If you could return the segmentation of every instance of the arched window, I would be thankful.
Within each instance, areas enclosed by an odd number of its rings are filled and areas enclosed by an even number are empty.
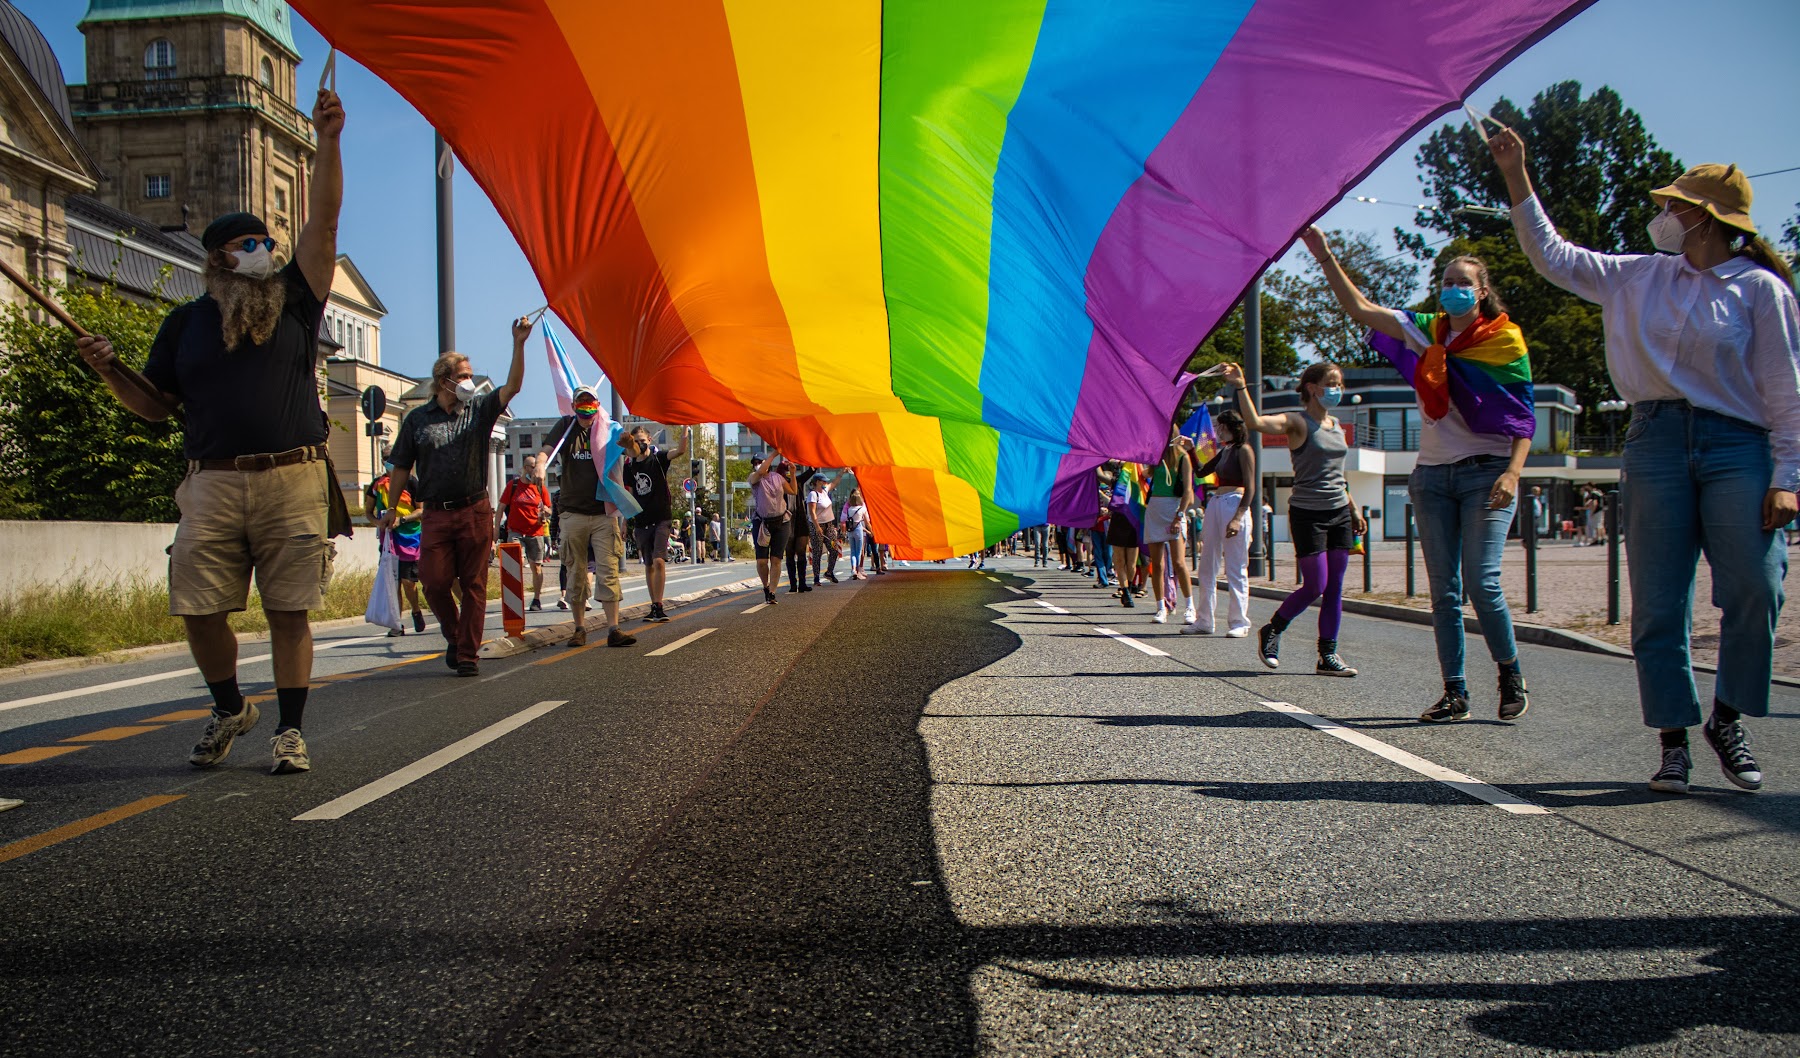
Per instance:
[[[167,38],[159,38],[149,43],[145,53],[145,65],[146,79],[154,81],[173,79],[176,75],[176,60],[174,45]]]
[[[274,89],[274,75],[272,63],[268,57],[262,57],[259,66],[259,79],[262,86],[266,89]]]

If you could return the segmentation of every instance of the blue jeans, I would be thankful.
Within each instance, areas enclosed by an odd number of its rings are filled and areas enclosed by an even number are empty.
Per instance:
[[[1787,546],[1779,532],[1762,530],[1762,504],[1772,476],[1773,458],[1767,431],[1745,422],[1675,401],[1651,401],[1634,404],[1623,453],[1622,495],[1632,603],[1631,639],[1645,724],[1659,728],[1689,727],[1703,721],[1690,662],[1693,592],[1698,556],[1704,552],[1713,575],[1712,603],[1722,610],[1714,697],[1748,716],[1768,715],[1775,627],[1784,598],[1782,582],[1787,570]]]
[[[852,559],[852,568],[854,573],[863,573],[865,559],[864,555],[866,534],[864,528],[858,524],[849,531],[850,545],[849,549]]]
[[[1501,586],[1501,566],[1507,534],[1515,513],[1518,498],[1500,510],[1488,510],[1492,488],[1509,463],[1505,457],[1480,456],[1454,464],[1416,466],[1409,479],[1409,496],[1413,506],[1431,593],[1434,631],[1442,676],[1447,680],[1465,676],[1465,642],[1462,606],[1465,594],[1474,604],[1479,626],[1495,663],[1512,661],[1517,655],[1513,623]]]
[[[1097,582],[1102,585],[1110,585],[1112,577],[1112,561],[1110,551],[1101,532],[1097,530],[1087,530],[1094,553],[1094,567]]]

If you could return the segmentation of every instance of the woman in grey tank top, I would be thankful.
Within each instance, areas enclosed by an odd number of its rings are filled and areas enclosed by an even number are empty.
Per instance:
[[[1337,640],[1342,618],[1342,585],[1354,538],[1367,530],[1350,494],[1342,469],[1348,449],[1341,426],[1331,413],[1342,397],[1342,371],[1333,363],[1310,364],[1298,383],[1304,411],[1272,416],[1259,415],[1237,364],[1224,364],[1224,376],[1236,389],[1239,409],[1249,429],[1264,433],[1282,432],[1287,437],[1294,473],[1294,484],[1289,503],[1289,525],[1303,584],[1289,595],[1259,633],[1259,655],[1267,667],[1279,668],[1280,637],[1290,622],[1316,599],[1321,600],[1318,624],[1318,657],[1315,672],[1321,675],[1352,677],[1358,673],[1337,654]]]

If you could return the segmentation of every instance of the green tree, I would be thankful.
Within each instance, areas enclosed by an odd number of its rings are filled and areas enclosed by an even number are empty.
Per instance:
[[[1683,163],[1657,145],[1637,113],[1626,107],[1617,93],[1603,86],[1584,98],[1580,83],[1566,80],[1539,92],[1525,111],[1502,96],[1491,109],[1494,119],[1517,130],[1525,142],[1534,181],[1543,205],[1564,236],[1579,245],[1610,253],[1652,253],[1645,226],[1658,210],[1647,194],[1682,173]],[[1417,214],[1417,226],[1451,240],[1434,254],[1438,266],[1457,254],[1472,253],[1488,263],[1491,278],[1531,346],[1534,374],[1540,380],[1570,386],[1589,410],[1612,395],[1612,387],[1606,375],[1600,309],[1540,279],[1519,249],[1507,219],[1467,211],[1468,206],[1505,209],[1509,204],[1502,179],[1485,145],[1465,121],[1436,130],[1416,155],[1427,199],[1436,202],[1437,211]],[[1433,258],[1429,235],[1396,231],[1397,241],[1421,260]]]
[[[1791,255],[1800,256],[1800,203],[1796,203],[1796,212],[1785,224],[1780,237],[1780,247],[1784,249]]]
[[[76,520],[168,522],[180,517],[172,495],[186,471],[179,425],[145,422],[124,408],[77,355],[72,334],[56,323],[40,321],[16,305],[0,309],[0,470],[9,487],[0,494],[0,507],[10,516]],[[92,288],[51,283],[48,290],[87,331],[108,336],[123,361],[141,370],[168,304],[145,305],[123,298],[110,286]]]
[[[1364,342],[1367,330],[1348,316],[1332,293],[1316,263],[1310,263],[1302,276],[1277,271],[1269,277],[1269,286],[1287,303],[1292,322],[1293,337],[1302,345],[1310,348],[1315,356],[1344,365],[1377,366],[1386,362]],[[1395,255],[1379,245],[1373,233],[1333,230],[1326,233],[1331,248],[1348,275],[1377,305],[1401,307],[1411,304],[1419,292],[1419,264],[1407,254]]]
[[[1266,276],[1261,291],[1261,360],[1264,374],[1291,375],[1298,370],[1299,356],[1296,346],[1296,325],[1294,309],[1289,300],[1274,291],[1275,281]],[[1221,362],[1242,362],[1246,335],[1243,307],[1241,301],[1198,347],[1187,363],[1186,371],[1198,372]],[[1189,400],[1207,398],[1222,387],[1222,383],[1218,378],[1199,379],[1191,389]]]

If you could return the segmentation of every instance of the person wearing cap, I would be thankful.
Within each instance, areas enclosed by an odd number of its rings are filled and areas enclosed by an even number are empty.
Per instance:
[[[409,411],[401,423],[392,452],[392,490],[399,495],[411,484],[422,517],[419,574],[424,594],[446,640],[445,662],[459,677],[479,676],[478,654],[486,619],[488,574],[495,541],[495,514],[488,494],[489,440],[496,423],[523,384],[525,343],[534,322],[522,316],[512,323],[512,356],[506,383],[481,394],[468,356],[456,351],[443,352],[432,368],[429,401]],[[399,513],[390,509],[382,515],[381,528],[392,530]]]
[[[153,340],[144,374],[161,394],[161,401],[129,384],[117,371],[117,356],[105,336],[78,338],[77,348],[123,405],[144,419],[161,422],[178,405],[184,417],[187,474],[175,492],[182,515],[169,554],[170,614],[183,618],[189,647],[213,698],[212,714],[188,761],[198,768],[224,760],[235,738],[255,726],[260,710],[245,701],[237,682],[238,645],[228,615],[245,609],[253,575],[269,625],[279,718],[273,743],[274,773],[307,771],[311,763],[300,728],[310,680],[313,648],[308,612],[319,607],[332,570],[331,511],[343,502],[327,463],[328,422],[320,402],[316,337],[335,272],[336,232],[343,191],[340,143],[345,113],[335,92],[320,89],[311,116],[318,140],[310,179],[308,219],[285,266],[277,256],[280,245],[260,218],[242,211],[218,217],[202,233],[205,295],[172,309]]]
[[[609,648],[632,646],[637,640],[618,626],[621,597],[620,562],[623,534],[617,507],[601,493],[605,456],[595,449],[592,429],[601,409],[597,393],[589,387],[579,387],[572,394],[572,415],[562,417],[545,438],[540,466],[547,466],[552,455],[560,451],[558,468],[561,485],[558,506],[561,565],[570,575],[564,597],[573,613],[574,632],[566,645],[577,648],[587,643],[586,608],[590,593],[588,557],[593,559],[599,582],[593,585],[593,596],[601,602],[607,619]],[[625,446],[629,434],[620,436],[621,447]]]
[[[1741,716],[1765,717],[1769,708],[1774,638],[1788,562],[1780,528],[1795,517],[1800,479],[1800,315],[1788,266],[1755,231],[1750,181],[1735,165],[1701,164],[1650,195],[1663,210],[1648,225],[1653,255],[1605,255],[1570,245],[1558,235],[1531,187],[1521,138],[1505,129],[1489,141],[1513,202],[1512,219],[1525,253],[1545,279],[1603,307],[1608,370],[1616,390],[1633,407],[1623,450],[1624,532],[1631,545],[1632,642],[1644,721],[1661,732],[1662,762],[1649,787],[1667,793],[1687,793],[1691,763],[1687,729],[1702,721],[1690,660],[1693,590],[1698,555],[1706,554],[1722,614],[1712,716],[1702,729],[1728,780],[1747,791],[1761,788],[1762,772],[1750,752]]]

